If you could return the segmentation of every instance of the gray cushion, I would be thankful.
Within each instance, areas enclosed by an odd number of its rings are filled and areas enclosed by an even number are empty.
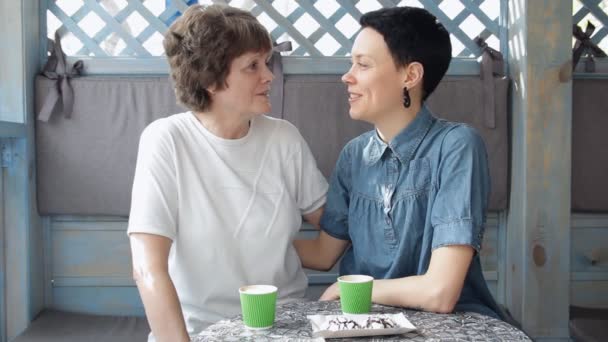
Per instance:
[[[39,214],[113,215],[126,216],[129,212],[131,188],[140,133],[152,120],[185,110],[175,104],[175,99],[170,83],[166,77],[82,77],[72,79],[75,100],[73,112],[69,119],[60,114],[61,108],[53,114],[48,122],[36,121],[37,193]],[[284,118],[295,124],[309,143],[320,168],[326,176],[330,175],[342,146],[357,135],[372,128],[367,124],[349,119],[346,89],[337,75],[287,75],[285,79],[284,100]],[[496,128],[487,128],[484,123],[482,82],[478,77],[447,77],[428,101],[430,106],[438,115],[447,119],[469,123],[480,131],[488,147],[492,180],[491,210],[505,209],[507,205],[508,146],[506,104],[507,79],[496,79]],[[36,111],[40,109],[48,90],[57,84],[39,75],[36,81]]]
[[[74,91],[74,107],[72,117],[66,120],[57,110],[48,122],[36,121],[36,134],[37,196],[39,213],[43,214],[128,215],[130,204],[130,191],[133,178],[138,143],[141,132],[150,121],[184,110],[177,106],[171,86],[166,77],[156,78],[83,77],[72,80]],[[55,82],[39,76],[36,81],[36,107],[37,113],[49,89]]]
[[[22,334],[15,338],[12,342],[69,342],[73,341],[100,342],[130,342],[147,341],[147,337],[150,331],[147,321],[144,317],[99,316],[84,314],[70,313],[52,310],[44,310],[38,316]]]
[[[606,130],[608,126],[608,96],[605,95],[608,88],[608,79],[575,79],[573,83],[573,107],[572,130],[572,159],[571,206],[574,211],[601,212],[608,212],[608,160]]]

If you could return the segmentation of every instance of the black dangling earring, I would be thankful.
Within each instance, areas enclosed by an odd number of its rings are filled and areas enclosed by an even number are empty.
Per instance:
[[[409,108],[411,104],[411,101],[409,93],[407,89],[408,88],[404,88],[403,93],[403,104],[405,108]]]

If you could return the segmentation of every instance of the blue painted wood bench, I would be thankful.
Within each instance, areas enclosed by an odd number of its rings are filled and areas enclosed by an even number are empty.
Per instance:
[[[34,320],[25,332],[11,342],[63,342],[78,341],[99,342],[103,341],[114,342],[128,342],[147,341],[147,337],[150,331],[147,321],[144,317],[122,316],[109,316],[93,315],[78,313],[71,313],[54,310],[43,310]]]

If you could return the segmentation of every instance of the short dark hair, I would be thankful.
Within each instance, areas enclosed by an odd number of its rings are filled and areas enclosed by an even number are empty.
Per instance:
[[[420,62],[424,68],[422,102],[426,99],[434,90],[445,74],[451,61],[452,50],[449,33],[436,17],[424,9],[413,7],[395,7],[381,9],[364,14],[360,19],[361,28],[369,27],[380,33],[384,38],[395,63],[399,68],[413,62]]]
[[[211,106],[211,98],[206,88],[216,86],[220,89],[225,87],[231,64],[234,59],[247,52],[271,51],[272,42],[268,32],[251,13],[243,10],[223,5],[192,5],[169,28],[164,38],[163,45],[170,67],[171,78],[174,84],[176,97],[179,103],[194,111],[204,111]]]

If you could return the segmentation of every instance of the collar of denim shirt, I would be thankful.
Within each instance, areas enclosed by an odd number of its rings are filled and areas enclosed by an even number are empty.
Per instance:
[[[424,104],[413,120],[387,144],[379,136],[377,130],[372,136],[364,152],[365,158],[371,165],[380,160],[387,148],[390,148],[403,165],[407,165],[418,147],[426,135],[429,129],[436,119]]]

